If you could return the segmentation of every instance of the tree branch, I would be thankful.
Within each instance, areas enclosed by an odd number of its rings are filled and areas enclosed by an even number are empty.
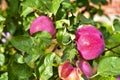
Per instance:
[[[119,54],[117,52],[113,51],[113,49],[119,47],[120,45],[120,44],[119,44],[115,46],[110,48],[106,47],[108,49],[103,52],[111,51],[111,52]]]

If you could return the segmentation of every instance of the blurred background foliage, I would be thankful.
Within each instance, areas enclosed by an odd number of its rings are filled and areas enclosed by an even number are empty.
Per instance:
[[[99,29],[103,33],[105,41],[106,47],[104,53],[98,58],[90,62],[93,67],[95,63],[96,64],[100,64],[97,72],[97,76],[96,76],[90,79],[93,80],[116,80],[116,76],[120,75],[120,68],[119,64],[120,56],[120,23],[119,16],[113,21],[112,25],[108,24],[103,21],[103,22],[98,21],[94,21],[94,16],[97,15],[101,16],[104,15],[108,17],[110,16],[105,15],[103,10],[102,7],[103,6],[108,4],[107,0],[53,0],[0,0],[0,54],[0,80],[60,80],[58,74],[58,65],[67,60],[71,60],[69,61],[74,64],[76,57],[78,57],[78,54],[75,43],[75,33],[77,29],[78,28],[83,25],[92,25]],[[45,15],[49,17],[53,22],[57,30],[56,37],[56,39],[52,39],[51,35],[49,33],[45,32],[39,32],[34,35],[30,36],[29,31],[30,25],[33,20],[40,15]],[[109,68],[104,73],[104,68]],[[111,67],[112,65],[117,66],[112,68]],[[114,64],[110,63],[108,62],[113,62]],[[112,0],[109,1],[112,3]],[[105,67],[105,65],[109,66]]]

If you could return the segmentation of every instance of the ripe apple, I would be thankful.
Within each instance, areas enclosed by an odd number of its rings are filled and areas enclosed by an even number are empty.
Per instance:
[[[82,80],[80,76],[81,74],[78,68],[74,67],[69,63],[71,62],[66,61],[68,62],[66,62],[59,66],[58,71],[60,79],[65,80]]]
[[[82,57],[83,58],[87,60],[91,60],[97,58],[100,54],[104,52],[105,45],[102,33],[97,29],[93,26],[83,26],[83,27],[78,29],[76,33],[76,40],[77,48],[79,53]]]
[[[120,80],[120,76],[119,77],[118,75],[117,80]]]
[[[91,66],[86,60],[82,60],[81,58],[81,60],[76,62],[76,64],[80,69],[84,75],[88,78],[89,78],[93,75],[93,71]]]
[[[37,32],[42,31],[48,31],[53,37],[55,35],[56,31],[52,21],[46,16],[41,16],[37,17],[31,24],[30,27],[30,33],[31,35]]]

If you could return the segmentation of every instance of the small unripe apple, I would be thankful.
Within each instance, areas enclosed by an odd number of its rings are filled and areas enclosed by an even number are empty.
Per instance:
[[[31,24],[30,27],[30,33],[31,35],[37,32],[42,31],[48,31],[53,37],[55,35],[56,31],[52,21],[46,16],[41,16],[37,17]]]
[[[65,80],[81,80],[80,75],[81,74],[78,68],[73,67],[68,61],[59,66],[58,71],[60,79]]]
[[[93,75],[93,71],[91,66],[88,62],[84,60],[79,60],[81,61],[77,62],[77,64],[80,69],[87,78],[89,78]]]
[[[91,60],[97,58],[100,54],[104,52],[105,45],[102,33],[97,29],[93,26],[85,26],[83,27],[78,29],[76,33],[76,40],[77,48],[79,53],[82,57],[83,58],[87,60]]]

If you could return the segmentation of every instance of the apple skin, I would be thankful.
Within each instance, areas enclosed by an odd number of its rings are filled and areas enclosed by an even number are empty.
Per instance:
[[[79,28],[76,33],[76,43],[79,54],[81,55],[83,59],[88,60],[92,60],[96,58],[101,54],[104,52],[105,45],[102,33],[97,29],[93,26],[84,26],[80,28]]]
[[[78,68],[74,68],[68,77],[65,79],[63,80],[84,80],[80,78],[79,68],[78,70]]]
[[[40,16],[38,17],[31,23],[30,28],[30,34],[32,35],[37,32],[42,31],[48,31],[53,37],[55,35],[56,31],[55,27],[54,27],[53,23],[48,17],[43,15],[44,16]]]
[[[119,77],[118,75],[117,80],[120,80],[120,76]]]
[[[78,66],[84,75],[89,79],[93,74],[93,70],[90,64],[85,60],[80,59],[82,60],[76,62],[78,63],[75,65],[79,65]]]
[[[70,64],[71,63],[67,61],[67,62],[64,63],[58,67],[58,71],[60,79],[65,80],[81,80],[80,76],[81,74],[78,68],[74,67]]]

